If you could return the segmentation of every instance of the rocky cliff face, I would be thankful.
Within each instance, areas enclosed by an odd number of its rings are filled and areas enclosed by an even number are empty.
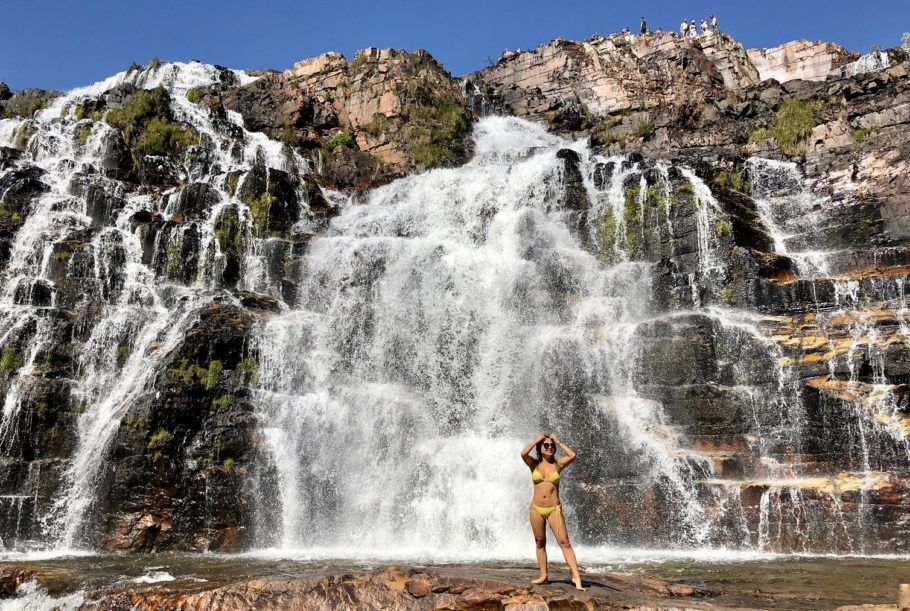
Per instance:
[[[766,49],[750,49],[747,53],[749,59],[757,70],[762,81],[774,79],[782,84],[792,80],[823,81],[853,59],[843,47],[829,43],[800,40],[786,43],[780,46]]]
[[[890,551],[901,549],[910,471],[907,313],[910,62],[902,49],[852,63],[838,47],[800,43],[748,53],[723,33],[694,38],[618,36],[548,43],[457,81],[426,53],[367,49],[351,60],[329,53],[278,72],[250,74],[196,63],[140,66],[69,94],[0,91],[0,265],[2,269],[0,473],[0,536],[7,547],[88,547],[119,550],[239,550],[258,545],[343,545],[349,533],[377,545],[411,543],[400,531],[360,531],[366,509],[345,494],[376,495],[408,510],[417,546],[442,519],[465,540],[437,544],[483,547],[520,528],[510,516],[487,523],[438,485],[452,468],[420,453],[431,447],[463,468],[480,454],[463,451],[475,438],[501,440],[503,465],[533,428],[564,428],[586,457],[564,491],[578,535],[589,544],[726,546],[803,551]],[[330,541],[301,537],[301,506],[309,512]],[[508,490],[522,474],[503,468],[493,488]],[[410,462],[389,450],[393,438],[409,439]],[[512,506],[491,491],[484,500],[501,513]],[[550,130],[511,118],[478,119],[491,112],[532,120]],[[376,466],[375,477],[336,479]],[[396,180],[437,166],[450,169]]]
[[[468,154],[470,116],[464,107],[461,85],[425,51],[409,52],[371,48],[362,51],[350,62],[337,52],[302,61],[280,74],[267,74],[253,83],[230,91],[224,97],[225,106],[241,113],[249,129],[263,132],[289,145],[312,151],[311,156],[327,186],[350,189],[381,183],[410,172],[463,162]]]

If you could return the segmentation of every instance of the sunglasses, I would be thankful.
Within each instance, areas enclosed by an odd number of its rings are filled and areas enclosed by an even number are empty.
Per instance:
[[[555,448],[555,444],[553,443],[543,443],[542,446],[544,448]]]

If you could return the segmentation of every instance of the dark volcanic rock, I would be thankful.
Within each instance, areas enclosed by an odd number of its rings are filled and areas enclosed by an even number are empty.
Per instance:
[[[216,301],[198,314],[198,319],[155,383],[156,392],[143,397],[125,413],[106,466],[97,532],[93,537],[102,548],[114,550],[153,551],[172,549],[238,551],[248,546],[246,513],[251,505],[242,482],[256,452],[248,385],[254,380],[255,362],[246,358],[246,338],[254,319],[243,309]]]

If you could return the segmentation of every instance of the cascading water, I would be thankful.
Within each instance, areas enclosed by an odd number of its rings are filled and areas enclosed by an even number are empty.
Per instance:
[[[169,64],[125,72],[58,98],[29,121],[1,120],[0,132],[11,146],[24,128],[31,134],[27,144],[27,160],[44,171],[42,179],[49,187],[16,235],[3,277],[2,341],[11,355],[10,339],[30,346],[7,392],[0,429],[3,447],[10,452],[20,404],[38,365],[34,360],[54,342],[51,314],[61,287],[55,286],[54,262],[75,265],[59,247],[94,224],[89,197],[77,187],[87,168],[103,159],[111,126],[99,121],[82,120],[73,111],[80,104],[97,98],[113,88],[128,85],[146,89],[165,87],[175,118],[195,128],[210,157],[205,164],[187,163],[183,168],[186,179],[209,185],[220,199],[198,222],[186,224],[178,231],[157,236],[153,251],[167,254],[168,267],[164,278],[149,260],[132,217],[145,209],[168,219],[172,214],[168,204],[176,195],[155,200],[139,192],[127,195],[123,206],[91,241],[82,300],[69,307],[86,308],[100,297],[104,306],[90,320],[77,366],[77,378],[70,394],[79,407],[78,438],[55,502],[38,517],[45,527],[40,544],[63,550],[84,546],[91,509],[97,501],[98,478],[110,443],[127,408],[146,391],[168,355],[179,345],[199,310],[212,301],[208,289],[220,287],[224,260],[214,226],[227,205],[240,209],[240,232],[247,232],[247,251],[243,263],[245,285],[266,292],[261,240],[252,238],[249,207],[225,189],[225,177],[234,172],[246,172],[258,161],[275,168],[306,168],[306,162],[263,135],[244,131],[238,114],[228,112],[231,130],[218,126],[207,111],[186,99],[189,89],[231,81],[250,82],[244,73],[193,62],[189,64]],[[185,233],[190,230],[200,235],[201,253],[198,269],[187,275],[195,281],[186,287],[171,280],[171,252],[180,253]]]

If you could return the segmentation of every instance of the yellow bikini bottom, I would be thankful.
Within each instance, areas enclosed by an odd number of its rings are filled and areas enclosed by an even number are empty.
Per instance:
[[[540,516],[545,519],[552,513],[561,509],[559,504],[552,506],[546,507],[542,507],[532,504],[531,506],[535,509]]]

